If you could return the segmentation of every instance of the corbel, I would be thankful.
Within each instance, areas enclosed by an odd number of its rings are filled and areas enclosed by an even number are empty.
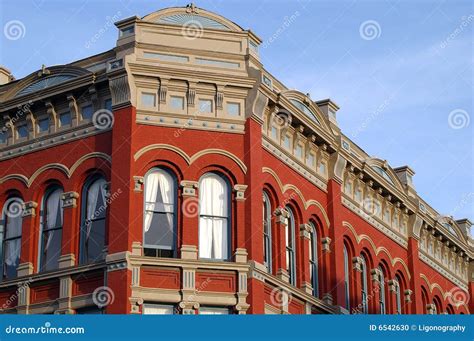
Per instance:
[[[362,262],[363,262],[361,257],[357,256],[352,258],[353,270],[355,270],[359,272],[362,272]]]
[[[67,99],[69,103],[69,105],[71,117],[72,126],[77,126],[78,123],[79,111],[76,99],[75,98],[72,94],[67,95]]]
[[[46,110],[50,120],[50,130],[52,133],[56,132],[56,130],[58,126],[58,115],[56,111],[54,106],[50,100],[46,100],[45,102]]]
[[[245,199],[245,190],[246,190],[248,186],[246,185],[236,184],[234,187],[234,191],[236,194],[235,199],[238,201],[244,201]]]
[[[26,108],[26,117],[27,125],[29,133],[28,136],[33,139],[36,137],[36,119],[34,116],[33,112],[28,108],[27,110]]]
[[[216,108],[219,109],[223,109],[224,93],[224,91],[225,85],[217,85],[216,90]]]
[[[196,83],[192,82],[188,82],[187,101],[187,106],[193,108],[195,105],[196,87]]]
[[[168,89],[169,79],[165,79],[161,78],[160,81],[159,92],[158,90],[159,96],[159,103],[162,104],[166,104],[167,94]]]

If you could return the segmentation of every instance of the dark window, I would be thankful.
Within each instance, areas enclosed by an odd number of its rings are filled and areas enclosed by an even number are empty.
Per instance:
[[[4,206],[2,214],[3,218],[3,223],[0,232],[2,242],[1,245],[1,254],[2,258],[1,267],[1,280],[16,278],[17,274],[17,268],[19,264],[21,251],[22,219],[22,209],[23,201],[18,198],[14,197],[9,199],[8,199]]]
[[[56,269],[58,268],[58,261],[61,254],[62,229],[63,221],[63,211],[61,203],[61,197],[63,190],[57,187],[49,190],[44,197],[42,207],[41,240],[40,263],[40,271],[46,271]]]

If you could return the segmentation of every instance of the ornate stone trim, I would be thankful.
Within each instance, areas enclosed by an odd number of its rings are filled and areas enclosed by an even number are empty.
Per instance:
[[[76,208],[77,206],[77,200],[79,197],[79,193],[72,191],[70,192],[66,192],[62,194],[61,198],[63,201],[63,208]]]
[[[245,190],[246,190],[248,186],[246,185],[236,184],[234,187],[234,192],[236,193],[235,200],[238,201],[244,201],[245,199]]]
[[[331,252],[331,243],[332,241],[330,237],[323,237],[321,241],[322,247],[322,251],[325,252]]]
[[[198,187],[198,182],[195,181],[183,180],[180,183],[180,184],[183,190],[182,191],[182,196],[185,197],[196,197],[197,195],[196,190]]]
[[[300,224],[300,237],[306,239],[306,240],[310,240],[311,236],[311,233],[312,229],[311,225],[307,224]]]
[[[134,192],[139,193],[143,192],[144,177],[140,176],[133,176],[134,190]]]
[[[362,272],[362,262],[363,262],[361,257],[357,256],[352,258],[353,270],[360,272]]]
[[[37,203],[33,201],[27,201],[29,202],[24,202],[23,206],[23,210],[22,217],[35,217],[36,215],[36,208],[38,207],[38,203]]]

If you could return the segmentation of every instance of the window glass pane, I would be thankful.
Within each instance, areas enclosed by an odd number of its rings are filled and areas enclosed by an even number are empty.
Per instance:
[[[301,145],[297,145],[295,149],[295,156],[299,158],[303,158],[302,157],[303,150]]]
[[[142,313],[145,314],[167,315],[171,315],[174,314],[174,306],[170,305],[166,305],[148,304],[144,304],[143,307]]]
[[[229,258],[229,235],[229,220],[228,211],[229,193],[227,182],[216,174],[210,173],[205,175],[200,179],[199,190],[200,215],[199,226],[199,256],[202,258],[225,259]]]
[[[141,100],[143,106],[148,107],[155,107],[156,105],[156,95],[152,93],[142,93]]]
[[[93,109],[92,105],[87,105],[83,107],[82,108],[82,115],[83,119],[91,119],[93,115]]]
[[[45,132],[49,130],[49,118],[45,118],[38,121],[38,128],[39,132]]]
[[[283,146],[288,149],[290,149],[290,147],[291,145],[289,136],[286,136],[286,134],[283,138]]]
[[[7,141],[7,132],[5,131],[0,130],[0,143],[6,143]]]
[[[309,153],[307,157],[306,163],[310,166],[314,166],[315,162],[315,156],[313,154]]]
[[[23,126],[19,126],[17,130],[18,132],[18,138],[24,138],[28,137],[28,133],[29,133],[27,125],[21,125]]]
[[[120,30],[120,35],[122,36],[129,35],[134,33],[134,26],[131,26],[123,28]]]
[[[199,100],[199,111],[203,113],[211,113],[212,111],[212,100],[201,100],[203,99]]]
[[[199,314],[210,315],[228,315],[229,313],[229,309],[227,308],[217,308],[205,307],[201,307],[199,310]]]
[[[54,230],[45,231],[42,235],[42,249],[43,251],[41,257],[41,270],[46,271],[56,269],[58,268],[58,260],[61,253],[61,247],[62,229],[58,229]]]
[[[238,103],[227,103],[227,114],[231,116],[240,116],[240,104]]]
[[[175,232],[175,219],[174,215],[175,209],[176,181],[169,173],[163,170],[156,170],[147,174],[145,181],[145,207],[144,230],[144,244],[148,247],[156,247],[162,249],[174,250]]]
[[[5,228],[4,232],[0,234],[3,243],[2,258],[3,273],[0,273],[0,278],[9,279],[17,277],[17,268],[20,262],[21,246],[22,220],[21,211],[16,210],[23,204],[22,200],[18,198],[9,198],[7,206],[4,206],[4,210],[2,213],[3,218],[5,221]],[[6,212],[15,213],[7,215]]]
[[[60,114],[59,118],[61,127],[62,126],[66,126],[71,124],[72,122],[71,116],[70,112],[68,112]]]
[[[107,193],[107,183],[104,178],[99,178],[91,183],[86,189],[85,217],[82,234],[82,254],[81,256],[82,262],[88,263],[98,261],[104,259],[105,232],[107,203],[106,199]]]
[[[179,110],[183,110],[184,108],[184,99],[183,97],[171,96],[171,108]]]
[[[108,111],[112,111],[112,101],[111,99],[107,99],[106,101],[105,99],[104,105],[105,109],[110,110]]]

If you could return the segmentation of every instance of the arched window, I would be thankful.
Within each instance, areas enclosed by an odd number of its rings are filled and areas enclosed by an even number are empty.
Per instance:
[[[362,307],[362,313],[367,314],[368,312],[368,291],[367,270],[367,265],[365,257],[361,254],[361,271],[362,269],[361,276],[361,293],[362,303],[361,301]]]
[[[271,273],[272,271],[272,252],[271,221],[271,205],[268,194],[265,192],[263,192],[263,227],[264,249],[264,264],[266,267],[268,272]]]
[[[81,263],[85,264],[99,261],[105,258],[104,250],[105,242],[106,217],[107,203],[107,181],[102,177],[94,177],[87,182],[83,192],[83,223],[81,229]]]
[[[144,231],[143,244],[146,256],[173,257],[176,253],[176,202],[177,182],[173,175],[167,171],[162,169],[153,169],[145,175],[145,180]]]
[[[453,306],[450,304],[448,304],[446,310],[447,313],[450,314],[455,314]]]
[[[200,178],[199,185],[199,253],[200,258],[223,260],[230,259],[230,196],[229,185],[227,181],[219,175],[214,173],[207,173]]]
[[[349,271],[349,257],[347,249],[345,243],[343,248],[344,266],[344,282],[345,302],[345,306],[348,311],[350,311],[350,285],[349,280],[350,276]]]
[[[435,296],[433,300],[434,308],[435,306],[434,314],[440,314],[444,311],[442,311],[442,306],[440,298],[437,296]]]
[[[40,251],[39,260],[39,267],[40,271],[46,271],[53,270],[58,268],[58,261],[61,254],[62,233],[63,221],[63,211],[61,199],[63,192],[62,188],[55,186],[46,191],[45,195],[42,202],[41,219]]]
[[[428,313],[428,297],[426,289],[423,286],[421,291],[422,293],[422,300],[423,310],[425,314]]]
[[[317,249],[318,242],[318,238],[316,229],[315,225],[311,222],[311,228],[309,246],[309,258],[310,274],[311,282],[313,290],[313,294],[316,298],[319,296],[318,273],[318,247]]]
[[[379,300],[380,310],[380,314],[386,314],[386,294],[385,290],[386,290],[385,280],[385,276],[384,269],[380,266],[379,265],[380,277],[380,291]]]
[[[401,287],[402,283],[400,278],[397,274],[396,278],[395,278],[398,284],[395,289],[396,307],[396,314],[402,314],[401,292]]]
[[[290,207],[287,208],[289,215],[288,222],[285,227],[286,243],[286,256],[287,270],[291,284],[296,285],[296,268],[295,245],[295,220],[294,215]]]
[[[17,197],[13,197],[8,199],[3,208],[2,216],[3,220],[2,228],[0,231],[2,244],[0,244],[1,248],[0,253],[2,258],[1,265],[1,271],[0,275],[2,280],[11,279],[17,277],[17,268],[20,262],[21,246],[23,201]]]

